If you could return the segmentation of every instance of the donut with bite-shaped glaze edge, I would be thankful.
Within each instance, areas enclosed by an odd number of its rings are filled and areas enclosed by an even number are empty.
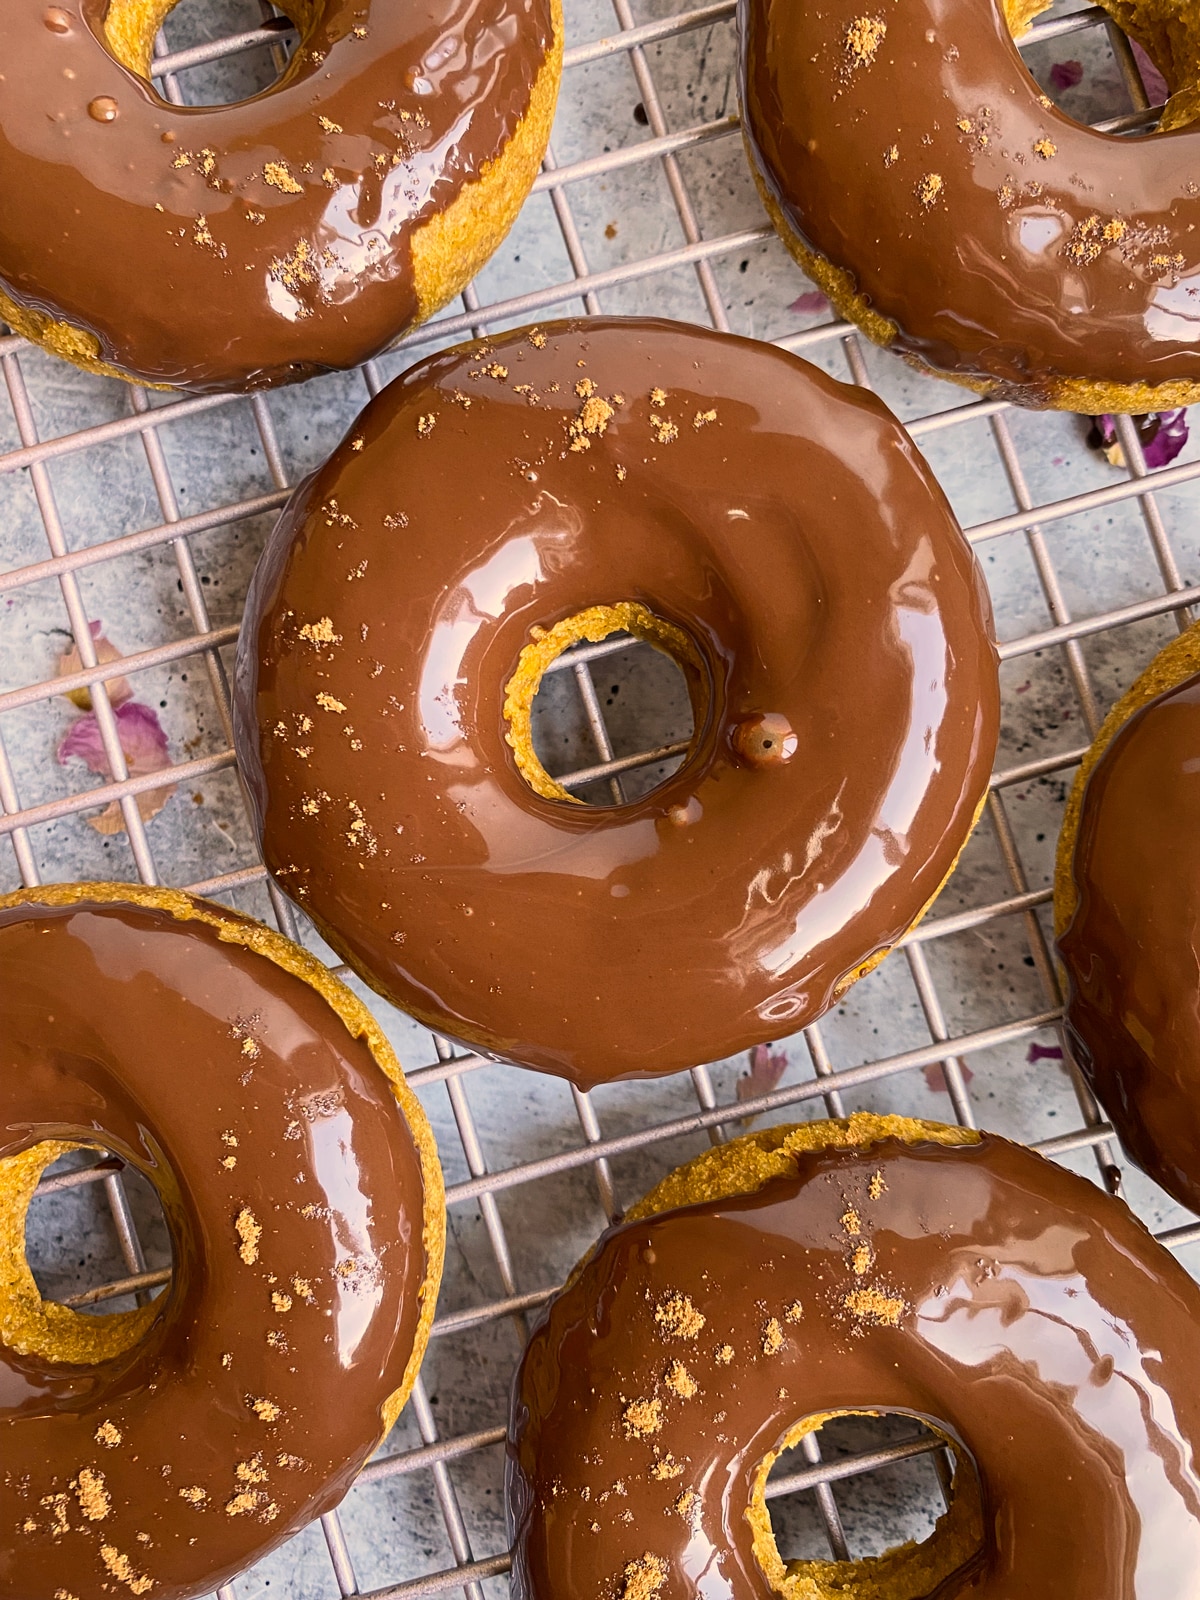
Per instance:
[[[1191,0],[1100,0],[1113,20],[1148,51],[1172,90],[1159,135],[1130,139],[1082,126],[1052,104],[1029,73],[1014,43],[1052,0],[831,0],[818,6],[778,0],[739,0],[741,100],[747,147],[763,200],[786,245],[839,311],[877,342],[938,375],[1019,404],[1092,413],[1157,411],[1200,400],[1200,326],[1194,306],[1200,283],[1200,130],[1189,126],[1200,108],[1200,29]]]
[[[538,172],[553,118],[562,61],[562,0],[283,0],[300,40],[275,85],[243,102],[211,106],[175,105],[150,84],[156,35],[177,0],[22,0],[5,8],[0,76],[0,322],[85,369],[153,386],[202,391],[255,389],[358,365],[456,296],[503,241]]]
[[[1009,1600],[1051,1592],[1062,1600],[1192,1600],[1200,1561],[1200,1392],[1197,1383],[1200,1288],[1118,1199],[1028,1150],[989,1133],[865,1113],[844,1121],[771,1128],[713,1149],[672,1174],[597,1243],[533,1330],[514,1384],[508,1437],[507,1504],[513,1543],[513,1600],[719,1600]],[[836,1416],[884,1413],[911,1417],[939,1433],[955,1460],[950,1504],[929,1539],[859,1561],[782,1560],[766,1504],[767,1477],[777,1457]]]
[[[252,920],[175,890],[92,883],[40,887],[0,898],[0,1468],[0,1600],[146,1596],[182,1600],[209,1594],[339,1501],[406,1403],[428,1340],[445,1250],[443,1184],[432,1133],[384,1035],[366,1008],[312,955]],[[115,1156],[154,1183],[174,1250],[171,1286],[140,1310],[93,1316],[42,1298],[25,1255],[25,1216],[44,1169],[67,1152],[97,1149]]]
[[[810,1021],[914,924],[950,872],[985,793],[996,741],[999,690],[988,603],[976,561],[928,467],[883,404],[772,346],[665,321],[594,319],[514,332],[436,356],[405,373],[369,405],[350,435],[286,507],[252,582],[238,654],[236,736],[270,869],[356,970],[392,1000],[444,1035],[581,1084],[677,1071],[789,1033]],[[621,631],[648,642],[677,661],[691,696],[694,732],[684,764],[645,797],[606,809],[582,804],[546,770],[533,745],[530,710],[541,678],[568,646]]]
[[[1076,776],[1060,834],[1055,879],[1055,924],[1068,983],[1066,1017],[1076,1059],[1130,1157],[1178,1202],[1200,1213],[1200,1004],[1196,974],[1200,965],[1200,866],[1196,854],[1200,796],[1200,625],[1193,626],[1158,655],[1109,713]]]

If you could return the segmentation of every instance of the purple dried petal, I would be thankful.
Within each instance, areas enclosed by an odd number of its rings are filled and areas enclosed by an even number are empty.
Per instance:
[[[788,1065],[788,1054],[783,1051],[772,1053],[766,1044],[753,1046],[749,1053],[749,1071],[739,1079],[736,1088],[737,1100],[743,1101],[769,1092],[776,1087]]]
[[[118,735],[130,776],[139,776],[163,769],[170,764],[167,738],[154,709],[141,703],[129,701],[115,708]],[[107,778],[112,777],[95,712],[88,712],[73,723],[58,747],[57,758],[62,765],[75,756],[84,760],[89,769]],[[137,796],[138,808],[144,820],[148,820],[159,812],[176,789],[173,783]],[[119,804],[114,800],[98,814],[87,819],[90,825],[104,835],[122,831],[124,823]]]
[[[826,295],[815,289],[802,294],[785,309],[789,311],[805,315],[813,315],[823,313],[829,309],[830,303]]]
[[[949,1093],[949,1087],[944,1070],[941,1064],[934,1063],[922,1069],[927,1088],[932,1092],[939,1093]],[[964,1085],[970,1084],[974,1077],[974,1071],[963,1061],[960,1068]]]
[[[1177,457],[1188,440],[1189,431],[1185,407],[1177,410],[1157,414],[1158,425],[1143,447],[1146,465],[1151,468],[1158,468],[1167,465]]]
[[[1063,1058],[1063,1052],[1060,1046],[1044,1046],[1034,1042],[1029,1046],[1026,1059],[1029,1064],[1035,1064],[1040,1060],[1047,1059],[1061,1062]]]
[[[1141,45],[1131,37],[1130,42],[1139,71],[1151,105],[1163,104],[1170,98],[1170,90],[1164,77]]]
[[[1077,59],[1053,63],[1049,75],[1051,85],[1056,89],[1063,90],[1076,86],[1083,79],[1083,66]]]

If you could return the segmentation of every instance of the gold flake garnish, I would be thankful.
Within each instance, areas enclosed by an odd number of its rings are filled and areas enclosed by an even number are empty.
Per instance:
[[[680,1493],[673,1504],[673,1509],[682,1519],[690,1524],[694,1524],[698,1516],[700,1507],[700,1498],[694,1489],[686,1489]]]
[[[678,427],[674,422],[656,415],[651,415],[650,422],[652,429],[655,433],[657,443],[664,445],[675,441],[678,437]]]
[[[840,1224],[844,1231],[851,1237],[858,1237],[861,1232],[861,1220],[858,1213],[851,1207],[840,1217]]]
[[[734,1351],[732,1346],[726,1343],[718,1348],[715,1358],[718,1363],[722,1365],[729,1365],[732,1361],[734,1357]]]
[[[235,1469],[235,1474],[240,1483],[255,1484],[267,1481],[268,1475],[263,1465],[261,1454],[255,1454],[251,1459],[238,1463]]]
[[[178,1496],[193,1506],[198,1508],[204,1505],[208,1498],[207,1492],[202,1486],[194,1486],[183,1487],[178,1490]]]
[[[111,1509],[111,1499],[105,1484],[104,1475],[95,1469],[83,1467],[73,1485],[83,1516],[90,1521],[102,1521],[107,1517]]]
[[[649,1469],[649,1476],[659,1481],[668,1481],[680,1477],[685,1469],[669,1451],[665,1456],[655,1461]]]
[[[570,450],[576,453],[590,449],[592,437],[602,436],[615,412],[613,406],[601,397],[594,395],[584,400],[576,416],[569,421],[568,430],[571,439]]]
[[[303,186],[297,182],[290,172],[286,163],[281,161],[272,161],[265,164],[263,173],[264,181],[281,192],[288,194],[299,194],[303,192]]]
[[[425,438],[429,436],[435,428],[437,419],[434,413],[420,415],[417,422],[417,432],[420,437]]]
[[[620,1586],[617,1592],[617,1600],[654,1600],[668,1576],[667,1562],[648,1551],[643,1556],[627,1563],[619,1580]]]
[[[665,405],[667,398],[667,392],[661,388],[656,388],[650,392],[650,401],[651,405],[657,408],[661,408]]]
[[[871,1178],[868,1191],[870,1198],[874,1201],[878,1201],[886,1190],[886,1184],[881,1171],[877,1171]]]
[[[257,1060],[261,1055],[261,1048],[253,1038],[247,1037],[242,1041],[241,1054],[250,1060]]]
[[[1047,160],[1053,157],[1057,152],[1057,147],[1049,138],[1043,137],[1034,142],[1033,149],[1036,154],[1043,159]]]
[[[323,616],[317,622],[303,624],[299,631],[299,636],[309,642],[316,644],[333,644],[341,642],[341,636],[334,631],[331,617]]]
[[[874,1261],[874,1253],[870,1245],[864,1242],[858,1245],[853,1252],[851,1260],[852,1269],[855,1275],[859,1277],[865,1276],[872,1266]]]
[[[271,1423],[277,1420],[281,1414],[280,1408],[272,1401],[262,1398],[257,1398],[248,1401],[252,1409],[259,1418],[265,1422]]]
[[[308,1280],[297,1276],[292,1278],[292,1287],[296,1295],[308,1302],[312,1302],[313,1298],[311,1286]]]
[[[339,134],[345,131],[343,127],[322,114],[318,114],[318,122],[323,131],[332,134]]]
[[[943,191],[944,181],[941,175],[937,173],[928,173],[921,178],[916,186],[916,195],[921,205],[928,209],[933,206]]]
[[[682,1399],[691,1399],[698,1391],[698,1384],[682,1361],[675,1358],[666,1372],[665,1381],[668,1387]]]
[[[153,1579],[137,1573],[127,1557],[111,1545],[104,1544],[100,1549],[100,1554],[106,1568],[113,1577],[126,1584],[133,1594],[139,1596],[149,1591],[154,1585]]]
[[[802,1304],[799,1300],[795,1300],[788,1307],[785,1313],[785,1320],[790,1323],[795,1323],[801,1321],[803,1314],[803,1309]]]
[[[892,144],[884,153],[883,159],[885,168],[889,168],[895,164],[899,156],[898,145]]]
[[[347,709],[344,703],[334,697],[324,692],[319,692],[316,696],[317,702],[324,710],[343,714]]]
[[[658,1433],[662,1426],[662,1402],[657,1397],[647,1400],[638,1400],[628,1405],[623,1415],[623,1422],[627,1438],[642,1438]]]
[[[851,57],[854,66],[866,66],[873,63],[879,46],[888,32],[886,22],[878,16],[863,16],[854,20],[847,26],[844,37],[844,48]]]
[[[863,1322],[874,1325],[897,1326],[905,1307],[904,1301],[900,1298],[889,1296],[877,1288],[855,1289],[846,1295],[844,1305],[851,1314]]]
[[[706,425],[717,421],[717,413],[715,409],[710,409],[707,411],[696,411],[693,421],[693,429],[699,430]]]
[[[587,399],[597,393],[597,386],[593,379],[585,377],[577,382],[575,386],[575,391],[578,397],[582,399]]]
[[[249,1208],[242,1208],[235,1220],[235,1230],[240,1240],[239,1253],[241,1260],[248,1265],[253,1265],[257,1262],[259,1254],[258,1246],[262,1235],[262,1228]]]
[[[654,1312],[655,1322],[666,1337],[686,1339],[695,1339],[705,1325],[706,1318],[694,1305],[688,1296],[680,1293],[674,1293],[665,1296],[658,1301]]]
[[[547,341],[547,336],[536,327],[529,332],[529,341],[535,348],[540,349],[545,348]]]
[[[113,1448],[120,1445],[122,1441],[122,1434],[118,1427],[110,1420],[105,1420],[98,1427],[94,1436],[97,1443],[109,1448]]]
[[[271,1295],[271,1301],[274,1310],[280,1313],[285,1313],[291,1309],[293,1302],[291,1296],[274,1290]]]
[[[223,1158],[220,1163],[223,1169],[232,1171],[237,1167],[237,1157],[231,1154]]]
[[[763,1331],[762,1340],[762,1349],[764,1354],[769,1356],[779,1352],[784,1343],[784,1335],[782,1327],[777,1318],[770,1318]]]

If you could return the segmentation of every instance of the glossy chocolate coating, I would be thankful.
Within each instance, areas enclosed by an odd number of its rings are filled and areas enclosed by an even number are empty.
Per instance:
[[[1046,404],[1055,381],[1066,378],[1135,385],[1200,381],[1200,324],[1193,304],[1200,277],[1200,132],[1188,129],[1132,140],[1081,127],[1046,101],[1023,64],[996,0],[827,0],[818,6],[777,0],[741,0],[743,104],[751,155],[788,225],[808,248],[849,273],[872,311],[897,325],[893,348],[947,374],[992,383],[1000,394],[1024,404]]]
[[[269,866],[351,964],[399,1005],[449,1036],[580,1083],[671,1072],[788,1034],[822,1012],[843,980],[909,928],[948,875],[987,783],[998,727],[996,662],[982,577],[932,474],[883,404],[773,347],[673,323],[600,319],[522,331],[442,355],[409,370],[367,408],[349,438],[286,507],[252,583],[239,650],[236,732]],[[704,672],[691,672],[696,731],[689,759],[644,799],[607,810],[541,798],[524,782],[505,738],[504,691],[533,629],[621,600],[638,602],[692,639]],[[745,762],[731,743],[744,718],[783,717],[798,741],[787,762]],[[613,413],[580,449],[580,416],[602,401]]]
[[[0,1595],[6,1600],[51,1600],[59,1590],[84,1597],[130,1593],[101,1557],[105,1546],[121,1554],[153,1600],[205,1595],[339,1500],[381,1436],[380,1406],[400,1388],[414,1343],[426,1268],[421,1170],[412,1137],[367,1043],[352,1036],[316,990],[259,953],[221,940],[212,926],[133,906],[82,904],[68,909],[26,905],[0,910],[0,1157],[47,1140],[73,1139],[114,1151],[155,1182],[172,1237],[175,1274],[150,1331],[121,1358],[88,1367],[22,1356],[0,1344]],[[102,1474],[111,1508],[100,1520],[87,1520],[72,1488],[83,1468]],[[46,1497],[65,1493],[67,1530],[56,1533]],[[236,1223],[245,1210],[262,1229],[252,1252]],[[107,1448],[96,1432],[107,1421],[121,1441]],[[228,1510],[242,1492],[250,1506]]]
[[[1073,920],[1059,941],[1070,985],[1067,1016],[1077,1059],[1132,1159],[1181,1203],[1200,1212],[1200,875],[1193,864],[1200,807],[1200,675],[1157,698],[1127,721],[1096,764],[1085,791],[1071,870],[1079,896]]]
[[[416,319],[419,309],[410,248],[414,228],[447,206],[503,152],[529,106],[532,88],[555,39],[550,0],[321,0],[278,84],[247,102],[218,107],[176,107],[115,60],[102,40],[106,0],[86,0],[61,8],[67,28],[47,26],[43,5],[22,0],[5,8],[0,73],[0,287],[19,305],[48,313],[98,337],[103,361],[144,381],[199,390],[259,387],[355,364],[379,352]],[[95,107],[107,99],[117,111],[98,120]]]
[[[754,1555],[746,1515],[755,1468],[803,1419],[831,1411],[891,1411],[933,1420],[974,1459],[985,1503],[983,1554],[936,1593],[999,1600],[1050,1593],[1071,1600],[1191,1600],[1200,1563],[1200,1401],[1196,1381],[1200,1290],[1125,1207],[1082,1179],[994,1136],[956,1149],[890,1140],[867,1149],[801,1154],[795,1172],[749,1195],[687,1207],[613,1228],[531,1337],[514,1389],[509,1442],[509,1506],[515,1536],[513,1593],[517,1600],[617,1594],[626,1565],[651,1553],[667,1566],[654,1600],[766,1600],[772,1592]],[[671,1337],[657,1314],[666,1299],[685,1294],[705,1323],[692,1337]],[[845,1303],[867,1287],[902,1305],[896,1326],[862,1320]],[[660,1430],[628,1438],[628,1403],[653,1396],[661,1401]],[[674,1360],[684,1363],[698,1390],[686,1399],[663,1378]],[[689,1519],[672,1508],[688,1489],[699,1497]],[[869,1268],[857,1275],[852,1254],[866,1243]],[[654,1477],[669,1453],[682,1473]]]

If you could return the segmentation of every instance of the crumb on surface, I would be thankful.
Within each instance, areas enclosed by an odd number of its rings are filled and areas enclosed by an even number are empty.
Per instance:
[[[634,1401],[627,1406],[623,1414],[623,1422],[626,1438],[644,1438],[660,1432],[662,1425],[662,1401],[655,1397],[650,1399]]]
[[[303,192],[303,186],[297,182],[290,172],[285,161],[272,161],[265,164],[263,173],[264,181],[271,186],[286,194],[299,194]]]
[[[285,1313],[291,1309],[293,1302],[291,1296],[274,1290],[271,1295],[272,1307],[276,1312]]]
[[[100,1547],[101,1558],[110,1574],[128,1587],[134,1595],[141,1595],[149,1591],[154,1585],[154,1579],[138,1574],[127,1557],[111,1545],[105,1544]]]
[[[732,1361],[735,1353],[732,1346],[726,1343],[717,1348],[715,1359],[720,1365],[729,1365]]]
[[[699,1385],[682,1361],[676,1359],[671,1362],[665,1376],[666,1385],[681,1399],[691,1399],[698,1391]]]
[[[669,1452],[653,1463],[649,1469],[649,1476],[659,1481],[668,1481],[680,1477],[685,1469]]]
[[[874,1260],[874,1254],[870,1245],[864,1242],[854,1249],[851,1259],[852,1270],[857,1277],[865,1276],[873,1264]]]
[[[97,1443],[109,1448],[113,1448],[120,1445],[123,1437],[119,1428],[110,1420],[104,1420],[98,1427],[94,1436]]]
[[[766,1324],[762,1336],[762,1349],[764,1354],[769,1356],[778,1353],[784,1343],[784,1335],[782,1327],[777,1318],[770,1318]]]
[[[304,623],[299,630],[299,636],[309,642],[316,644],[333,644],[341,642],[341,635],[337,634],[334,630],[331,618],[323,615],[316,623]]]
[[[887,23],[879,16],[862,16],[855,19],[847,26],[844,36],[844,47],[854,66],[867,66],[874,62],[879,46],[887,34]]]
[[[887,1187],[881,1171],[876,1171],[870,1180],[869,1191],[870,1198],[874,1201],[879,1200]]]
[[[82,1514],[88,1521],[103,1521],[111,1510],[111,1499],[106,1487],[104,1475],[95,1469],[84,1467],[79,1473],[74,1485]]]
[[[867,1324],[897,1326],[905,1308],[905,1302],[897,1297],[889,1296],[877,1288],[854,1289],[845,1296],[844,1304],[854,1317]]]
[[[787,1308],[785,1314],[785,1320],[790,1323],[795,1323],[801,1321],[803,1314],[803,1307],[801,1301],[795,1299]]]
[[[884,153],[883,159],[885,167],[889,168],[895,164],[899,156],[899,152],[898,145],[892,144]]]
[[[700,1497],[694,1489],[686,1489],[680,1493],[673,1504],[673,1510],[682,1518],[690,1524],[696,1520],[700,1507]]]
[[[717,420],[717,412],[714,408],[706,411],[697,410],[693,420],[693,428],[697,430]]]
[[[260,1419],[269,1423],[276,1421],[281,1416],[281,1411],[278,1405],[268,1399],[262,1398],[255,1398],[250,1400],[251,1408]]]
[[[858,1237],[861,1232],[861,1219],[858,1213],[853,1207],[849,1207],[840,1218],[840,1225],[849,1237]]]
[[[618,1600],[653,1600],[665,1582],[668,1574],[667,1564],[662,1558],[647,1551],[643,1556],[627,1563],[622,1571],[618,1593]]]
[[[178,1497],[195,1507],[199,1508],[207,1502],[208,1498],[207,1492],[203,1487],[196,1485],[181,1487],[178,1491]]]
[[[941,195],[944,187],[944,181],[941,175],[937,173],[927,173],[919,180],[916,189],[916,195],[921,204],[927,209],[933,206]]]
[[[1043,137],[1034,142],[1033,147],[1034,152],[1041,158],[1047,160],[1053,157],[1057,152],[1057,147],[1049,138]]]

